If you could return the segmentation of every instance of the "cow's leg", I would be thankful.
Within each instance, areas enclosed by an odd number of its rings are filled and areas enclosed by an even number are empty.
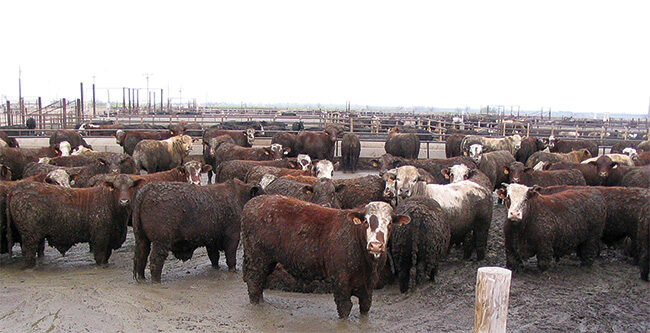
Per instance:
[[[207,172],[207,184],[211,184],[212,182],[213,173],[212,169]]]
[[[483,260],[485,257],[487,247],[488,239],[489,227],[491,223],[491,218],[492,214],[486,214],[486,216],[479,218],[473,232],[474,247],[475,247],[477,259],[479,261]]]
[[[93,254],[95,261],[97,265],[103,265],[107,264],[108,259],[107,254],[110,253],[110,249],[108,245],[109,244],[100,243],[94,243],[92,247],[93,249]]]
[[[24,264],[24,268],[30,268],[34,267],[36,262],[35,257],[39,247],[40,241],[33,241],[25,239],[22,239],[21,246],[21,250],[23,258]]]
[[[473,252],[475,243],[474,238],[474,233],[470,231],[465,234],[463,241],[463,259],[467,260],[471,258],[472,252]]]
[[[409,287],[409,283],[411,279],[411,258],[409,258],[400,260],[399,272],[398,272],[400,291],[402,293],[406,293]]]
[[[372,288],[368,286],[361,286],[357,292],[359,300],[360,314],[363,315],[367,315],[370,309],[372,301]]]
[[[538,263],[538,269],[543,272],[549,269],[553,256],[553,252],[552,248],[542,248],[544,249],[540,249],[536,255]]]
[[[40,242],[39,243],[38,247],[37,256],[40,258],[44,258],[45,238]]]
[[[248,292],[250,303],[255,304],[259,304],[263,299],[263,289],[268,276],[272,271],[276,264],[267,259],[263,254],[259,256],[247,256],[245,252],[243,266],[243,278],[247,285]]]
[[[335,302],[337,306],[337,310],[339,317],[343,319],[348,317],[351,311],[352,306],[351,295],[351,289],[347,280],[338,279],[335,283],[333,290]]]
[[[213,244],[214,245],[210,245],[206,246],[208,256],[211,262],[211,264],[213,268],[218,269],[219,265],[219,259],[220,255],[219,253],[219,249],[217,245]]]
[[[239,233],[233,238],[227,236],[224,240],[224,250],[226,259],[226,263],[230,271],[236,271],[236,253],[239,242]]]
[[[581,265],[588,267],[592,265],[595,258],[599,255],[600,241],[599,237],[593,237],[587,240],[578,246],[579,252],[579,256],[581,260]]]
[[[161,283],[161,276],[164,263],[168,254],[169,250],[164,244],[157,242],[153,242],[150,257],[150,268],[152,280],[153,283]]]
[[[136,244],[134,256],[134,265],[133,269],[134,279],[137,281],[145,281],[145,270],[147,262],[148,257],[150,252],[151,242],[147,239],[143,237],[138,237],[136,232]]]

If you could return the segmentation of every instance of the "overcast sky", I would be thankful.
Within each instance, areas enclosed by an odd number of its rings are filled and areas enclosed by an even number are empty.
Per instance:
[[[533,4],[529,1],[390,1],[231,1],[223,2],[169,1],[23,1],[2,1],[0,68],[0,97],[17,98],[18,66],[22,67],[23,95],[50,98],[78,98],[80,80],[90,86],[94,75],[97,87],[146,87],[145,73],[152,73],[149,86],[171,90],[172,97],[194,97],[201,101],[243,103],[324,103],[368,105],[420,106],[477,108],[483,105],[520,105],[522,109],[537,109],[541,107],[582,112],[617,112],[647,114],[650,97],[650,2],[540,1]],[[111,100],[121,100],[121,89],[111,91]],[[98,98],[106,99],[106,90],[98,90]]]

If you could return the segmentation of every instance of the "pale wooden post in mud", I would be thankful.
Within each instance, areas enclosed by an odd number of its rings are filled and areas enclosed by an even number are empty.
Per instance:
[[[530,137],[530,123],[527,123],[526,136],[526,137]]]
[[[554,133],[555,128],[553,124],[551,126],[551,134],[553,137]]]
[[[350,130],[350,134],[351,133],[355,132],[353,131],[354,125],[354,121],[352,115],[349,115]]]
[[[506,126],[505,122],[502,122],[502,136],[504,136],[505,138],[506,132]]]
[[[478,269],[476,288],[475,317],[474,332],[487,332],[491,333],[502,332],[506,332],[507,315],[509,300],[509,293],[511,278],[511,271],[500,267],[482,267]]]

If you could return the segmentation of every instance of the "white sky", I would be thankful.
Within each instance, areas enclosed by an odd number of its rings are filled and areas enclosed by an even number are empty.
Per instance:
[[[169,1],[29,1],[2,1],[0,68],[0,96],[17,97],[18,65],[23,70],[23,96],[78,98],[80,80],[90,87],[94,75],[98,87],[146,87],[145,72],[153,73],[149,86],[167,89],[169,84],[173,98],[181,87],[183,98],[196,97],[199,101],[259,103],[324,103],[370,105],[457,107],[478,107],[485,104],[518,105],[529,110],[543,107],[581,112],[599,112],[647,113],[650,96],[650,2],[542,1],[390,1],[230,1]],[[112,100],[121,100],[121,90],[110,93]]]

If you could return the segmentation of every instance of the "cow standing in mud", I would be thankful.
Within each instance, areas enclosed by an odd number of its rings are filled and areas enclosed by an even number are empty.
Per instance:
[[[381,202],[372,202],[361,208],[353,210],[341,210],[323,207],[291,198],[275,195],[265,195],[253,199],[247,203],[242,214],[242,228],[244,253],[243,278],[247,285],[250,302],[256,304],[262,301],[264,287],[268,276],[278,262],[292,275],[304,281],[323,280],[332,280],[333,292],[339,318],[348,318],[352,307],[351,296],[358,296],[361,314],[367,314],[371,306],[373,289],[378,277],[378,271],[383,268],[386,260],[386,246],[389,238],[390,224],[407,224],[411,219],[404,215],[395,215],[389,204]]]

